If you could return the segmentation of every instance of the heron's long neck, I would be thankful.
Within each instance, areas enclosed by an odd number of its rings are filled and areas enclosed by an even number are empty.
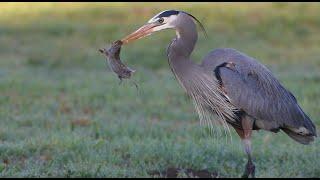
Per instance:
[[[170,61],[174,61],[178,58],[182,58],[189,59],[190,56],[195,46],[198,37],[195,23],[191,19],[187,19],[177,27],[176,28],[176,33],[177,35],[170,45],[168,51],[168,56]]]
[[[167,50],[168,60],[172,71],[175,75],[179,82],[183,85],[185,84],[184,80],[189,76],[191,76],[193,72],[197,72],[196,70],[200,67],[192,61],[190,60],[190,56],[194,48],[198,38],[197,33],[196,26],[192,19],[185,19],[183,23],[179,24],[179,25],[176,29],[176,34],[177,34],[176,38],[172,41]]]
[[[201,121],[207,122],[211,122],[211,114],[214,110],[221,118],[220,124],[226,124],[226,119],[233,119],[235,115],[234,116],[234,111],[235,107],[229,102],[225,96],[223,96],[220,90],[220,86],[218,82],[214,80],[213,76],[208,72],[201,66],[193,62],[190,58],[190,56],[194,48],[195,44],[197,40],[197,34],[196,27],[192,19],[188,19],[191,21],[184,19],[184,22],[176,28],[177,36],[168,47],[168,56],[170,67],[176,78],[189,96],[193,99],[196,109],[199,114]]]

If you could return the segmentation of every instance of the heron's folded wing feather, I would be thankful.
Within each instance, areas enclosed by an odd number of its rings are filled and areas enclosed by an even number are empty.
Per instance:
[[[253,117],[259,120],[261,128],[270,130],[285,127],[297,128],[304,127],[312,131],[314,125],[312,123],[299,106],[294,96],[280,84],[280,82],[272,75],[270,71],[263,66],[255,62],[249,64],[250,61],[237,61],[234,68],[232,69],[223,66],[220,70],[221,79],[228,96],[234,105],[243,110]]]

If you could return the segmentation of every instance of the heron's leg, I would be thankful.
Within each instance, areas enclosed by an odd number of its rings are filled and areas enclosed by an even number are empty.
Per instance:
[[[253,178],[255,177],[255,166],[252,160],[251,151],[252,153],[251,144],[251,140],[252,130],[253,120],[248,117],[243,117],[241,120],[242,128],[244,129],[239,129],[235,128],[242,141],[242,142],[244,149],[244,150],[248,157],[248,161],[246,165],[246,167],[244,173],[242,177],[244,178],[248,178],[250,175],[250,173]]]
[[[252,177],[255,178],[255,166],[252,160],[251,151],[251,140],[247,139],[243,139],[242,142],[244,146],[245,151],[248,157],[248,161],[246,165],[245,171],[242,177],[244,178],[248,178],[250,175],[250,173]]]

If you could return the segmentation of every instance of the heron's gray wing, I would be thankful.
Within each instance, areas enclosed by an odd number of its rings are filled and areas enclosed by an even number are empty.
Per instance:
[[[232,62],[232,66],[220,66],[216,65],[215,68],[219,68],[218,71],[224,89],[231,102],[237,107],[256,119],[256,125],[260,128],[268,130],[275,130],[281,128],[290,128],[298,132],[315,135],[315,128],[312,122],[299,106],[295,97],[287,90],[286,90],[267,68],[254,59],[239,52],[231,49],[232,50],[227,51],[223,59],[221,55],[215,56],[213,53],[211,58],[218,60],[221,63]],[[206,64],[208,60],[204,60],[203,66]]]

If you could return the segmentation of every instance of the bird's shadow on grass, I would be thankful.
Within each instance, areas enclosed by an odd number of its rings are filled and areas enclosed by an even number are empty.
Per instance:
[[[148,172],[149,175],[153,177],[163,177],[170,178],[185,177],[192,178],[190,177],[207,178],[214,178],[218,177],[218,173],[216,172],[211,172],[207,170],[201,170],[185,169],[170,167],[162,171],[152,171]]]

